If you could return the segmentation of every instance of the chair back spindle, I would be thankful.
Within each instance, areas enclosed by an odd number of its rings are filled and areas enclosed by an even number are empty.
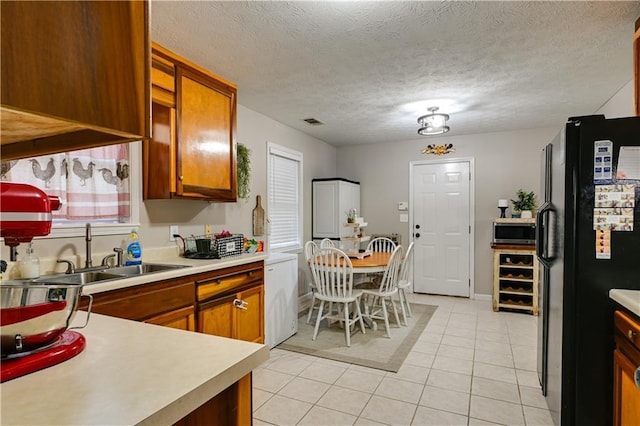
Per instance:
[[[314,255],[310,264],[314,280],[319,294],[333,298],[343,298],[352,296],[353,286],[353,267],[350,259],[341,250],[334,248],[321,249],[321,250]]]
[[[393,252],[396,248],[396,243],[390,239],[385,237],[378,237],[371,240],[367,246],[367,250],[378,252]]]
[[[328,238],[323,238],[325,239],[322,239],[320,244],[320,248],[324,249],[325,248],[336,248],[334,241]]]

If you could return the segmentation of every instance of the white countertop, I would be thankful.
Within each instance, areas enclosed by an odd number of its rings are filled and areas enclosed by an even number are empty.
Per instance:
[[[124,288],[156,281],[161,281],[178,277],[212,271],[219,269],[245,264],[266,259],[269,254],[262,252],[253,254],[244,254],[223,259],[190,259],[178,256],[166,256],[158,258],[144,259],[144,262],[151,263],[159,263],[188,266],[189,267],[147,274],[140,276],[96,283],[88,284],[83,287],[83,294],[94,294],[106,291]]]
[[[616,289],[611,289],[609,292],[609,297],[639,317],[640,317],[640,290]]]
[[[0,385],[2,414],[1,421],[3,425],[36,425],[40,424],[81,425],[95,425],[172,424],[247,374],[269,358],[268,348],[264,345],[115,318],[92,313],[87,328],[79,330],[86,338],[86,348],[80,354],[62,363],[4,383]],[[78,312],[73,322],[77,325],[84,323],[86,313]]]

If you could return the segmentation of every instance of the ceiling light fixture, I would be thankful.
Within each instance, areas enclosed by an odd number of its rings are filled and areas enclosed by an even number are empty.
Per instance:
[[[417,119],[418,124],[421,126],[418,130],[418,134],[427,136],[443,134],[449,131],[450,127],[446,125],[450,115],[436,112],[440,109],[437,107],[429,107],[430,114],[422,116]]]

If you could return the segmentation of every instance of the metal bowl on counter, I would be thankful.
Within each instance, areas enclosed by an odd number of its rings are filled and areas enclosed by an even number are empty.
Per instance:
[[[6,281],[0,283],[0,352],[3,359],[16,357],[28,354],[53,344],[62,333],[68,329],[76,313],[83,286],[79,284],[42,283],[31,281]],[[84,328],[88,323],[89,315],[83,326],[74,328]],[[89,314],[91,310],[91,302],[89,308]]]

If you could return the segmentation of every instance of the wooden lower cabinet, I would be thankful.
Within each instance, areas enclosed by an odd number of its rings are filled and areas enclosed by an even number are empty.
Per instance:
[[[263,306],[264,294],[264,286],[260,284],[230,295],[217,298],[199,305],[198,322],[198,331],[203,333],[232,338],[258,343],[264,343],[264,310]]]
[[[215,271],[196,280],[197,318],[197,332],[238,339],[258,343],[264,343],[264,263],[260,261]],[[204,413],[194,414],[197,423],[179,423],[183,424],[225,424],[248,425],[252,424],[252,388],[251,377],[249,374],[223,393],[227,396],[219,396],[220,400],[212,405],[217,406],[227,404],[227,417],[216,417],[221,413],[216,409],[207,413],[207,403],[202,407],[206,417],[200,417]]]
[[[214,397],[175,424],[179,426],[198,426],[221,425],[252,425],[251,389],[252,391],[252,375],[250,374],[245,376],[224,391]]]
[[[195,331],[195,301],[194,292],[195,285],[192,277],[182,277],[176,279],[163,281],[100,293],[93,295],[92,312],[121,318],[169,326],[186,330]],[[79,305],[79,309],[88,309],[88,301],[83,298]]]
[[[195,322],[195,306],[190,306],[155,316],[142,322],[190,331],[196,331]]]
[[[629,425],[640,425],[640,377],[636,378],[637,372],[640,368],[640,322],[621,311],[616,311],[614,318],[616,348],[614,352],[614,425],[618,426]]]
[[[263,260],[214,271],[95,294],[93,303],[92,312],[159,325],[264,344],[264,267]],[[248,374],[175,424],[182,425],[250,425],[252,421],[252,389],[251,374]],[[88,301],[83,298],[78,309],[88,309]]]

